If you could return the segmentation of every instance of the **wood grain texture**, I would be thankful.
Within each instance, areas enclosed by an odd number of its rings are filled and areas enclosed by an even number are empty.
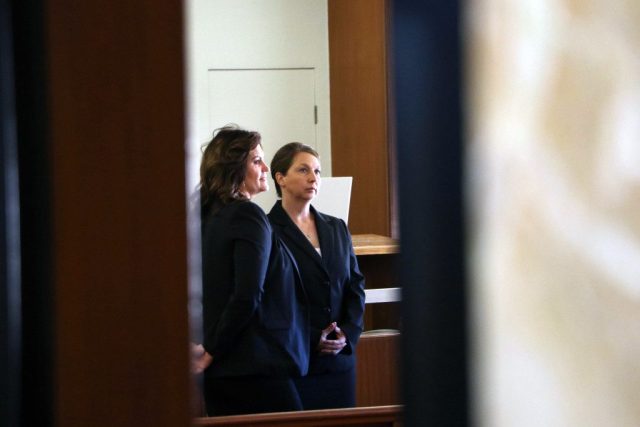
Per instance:
[[[353,183],[349,223],[352,233],[371,233],[389,236],[391,232],[388,131],[387,60],[387,2],[383,0],[328,0],[329,34],[332,157],[332,172],[334,176],[353,176]]]
[[[52,155],[53,172],[55,333],[56,425],[117,426],[177,426],[189,424],[189,402],[185,191],[182,10],[180,2],[101,0],[89,2],[60,0],[49,3],[47,13]]]
[[[399,252],[399,244],[397,240],[384,236],[372,234],[360,234],[356,235],[352,235],[352,242],[354,249],[355,255],[371,255],[394,254]]]
[[[399,376],[400,358],[399,354],[400,334],[396,331],[381,331],[377,334],[374,330],[373,333],[366,333],[362,335],[358,343],[357,352],[358,361],[357,366],[356,401],[358,406],[394,405],[400,403],[399,386]]]
[[[207,418],[203,417],[194,419],[193,426],[205,427],[220,426],[253,426],[272,427],[293,426],[298,427],[339,426],[398,427],[402,425],[402,408],[399,404],[375,407],[300,411],[296,412],[288,412],[212,417]]]

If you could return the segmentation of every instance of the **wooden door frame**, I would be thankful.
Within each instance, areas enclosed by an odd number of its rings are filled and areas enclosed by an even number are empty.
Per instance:
[[[22,340],[19,401],[12,401],[13,425],[90,425],[95,426],[190,425],[190,394],[188,367],[187,264],[182,2],[126,1],[4,0],[1,13],[11,10],[14,61],[1,75],[14,74],[16,94],[8,103],[15,105],[20,176],[21,324],[13,327]],[[3,196],[3,204],[14,203]],[[3,150],[9,146],[3,137]],[[9,98],[3,91],[3,102]]]

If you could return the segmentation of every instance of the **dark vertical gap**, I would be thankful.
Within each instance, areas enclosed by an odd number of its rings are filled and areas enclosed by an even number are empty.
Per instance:
[[[403,396],[406,406],[406,426],[465,426],[470,424],[467,331],[467,315],[462,183],[463,171],[463,123],[461,107],[462,89],[460,19],[460,5],[458,1],[412,0],[393,0],[393,33],[392,34],[397,143],[401,250],[401,268],[403,328]]]
[[[0,225],[1,229],[0,256],[0,271],[2,287],[0,293],[0,366],[2,370],[0,374],[0,418],[3,426],[12,427],[19,425],[20,391],[21,333],[20,282],[19,200],[18,164],[15,107],[11,13],[11,5],[9,0],[0,0],[0,138],[1,142],[0,157]]]
[[[385,32],[386,38],[385,43],[387,79],[387,112],[388,122],[387,133],[389,172],[390,236],[395,239],[400,239],[398,187],[398,171],[397,150],[396,135],[397,137],[396,124],[396,100],[393,83],[395,74],[394,69],[394,52],[392,43],[393,37],[392,33],[393,29],[393,0],[387,0],[385,3]]]
[[[14,0],[12,4],[13,51],[14,55],[15,102],[18,148],[20,215],[22,329],[20,422],[22,426],[36,425],[40,427],[53,425],[53,383],[52,378],[53,362],[53,312],[51,206],[51,175],[48,128],[46,62],[44,7],[42,0]]]

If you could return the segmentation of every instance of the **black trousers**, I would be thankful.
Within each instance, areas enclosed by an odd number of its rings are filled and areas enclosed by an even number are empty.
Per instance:
[[[302,400],[303,407],[308,410],[317,409],[344,408],[355,407],[355,367],[346,371],[342,372],[315,374],[310,374],[304,377],[296,378],[294,380],[297,389]]]
[[[204,385],[205,402],[208,416],[234,415],[245,414],[302,410],[303,408],[300,397],[292,379],[287,377],[245,376],[247,377],[205,378]]]

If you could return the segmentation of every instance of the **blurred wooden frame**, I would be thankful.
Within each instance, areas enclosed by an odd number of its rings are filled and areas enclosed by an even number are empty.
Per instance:
[[[246,426],[279,427],[293,426],[298,427],[325,426],[357,426],[380,427],[402,427],[402,407],[398,405],[390,406],[319,410],[242,415],[201,418],[194,419],[193,426],[205,427],[222,426]]]

